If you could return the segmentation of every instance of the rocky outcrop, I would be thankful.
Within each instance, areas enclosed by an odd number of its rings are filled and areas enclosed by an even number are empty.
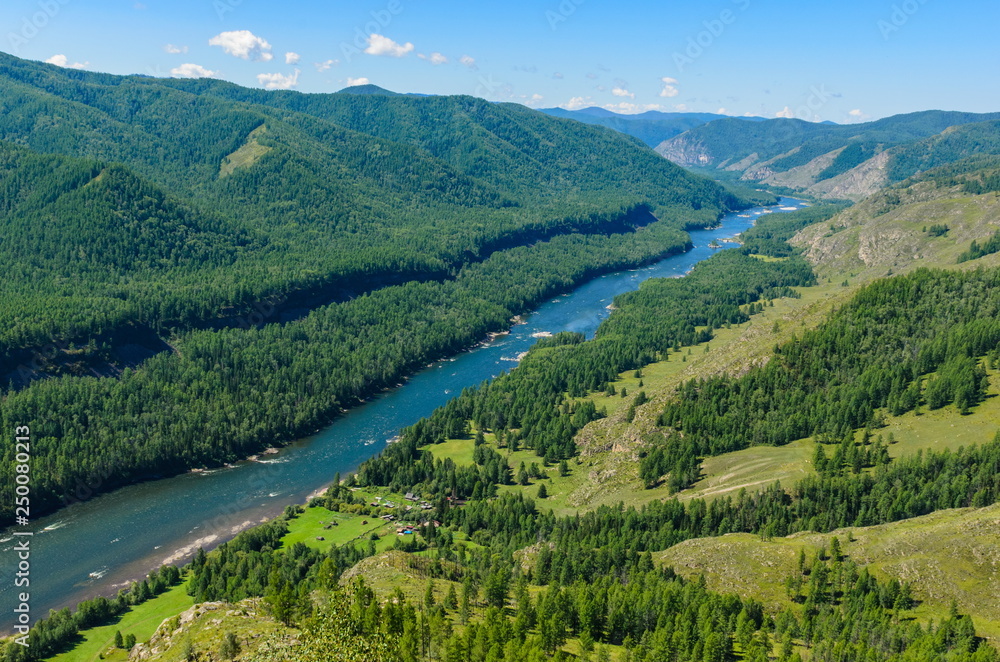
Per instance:
[[[710,153],[701,141],[689,138],[682,135],[663,142],[655,148],[655,151],[674,163],[683,167],[709,167],[715,165],[717,159]]]
[[[884,151],[868,160],[840,175],[814,184],[807,189],[810,194],[827,199],[843,199],[858,200],[866,197],[882,189],[889,183],[887,174],[890,152]]]

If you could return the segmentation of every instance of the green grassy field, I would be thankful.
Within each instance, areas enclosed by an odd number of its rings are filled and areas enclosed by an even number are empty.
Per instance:
[[[73,649],[49,659],[55,662],[92,662],[100,659],[125,661],[128,657],[125,651],[113,648],[115,631],[121,631],[123,636],[130,633],[135,635],[137,642],[146,642],[164,620],[184,611],[194,604],[193,599],[187,595],[185,582],[142,604],[132,608],[121,617],[116,623],[87,630],[82,633],[82,639]]]
[[[366,544],[373,532],[380,537],[375,546],[381,549],[391,545],[395,536],[395,525],[377,517],[354,515],[329,511],[322,507],[306,507],[304,513],[289,521],[289,532],[282,540],[282,546],[287,548],[296,543],[300,542],[311,548],[325,551],[334,545],[342,545],[355,541]],[[336,522],[336,526],[325,528],[332,522]],[[324,540],[318,540],[321,536]]]
[[[265,146],[258,142],[259,136],[266,131],[266,126],[262,125],[249,134],[245,143],[232,153],[224,158],[220,166],[220,177],[225,177],[232,174],[236,169],[248,167],[254,163],[271,150],[271,147]]]
[[[474,441],[472,437],[448,440],[439,444],[433,444],[428,446],[424,446],[421,450],[427,450],[431,451],[435,459],[441,460],[450,459],[458,466],[465,466],[473,464],[473,459]]]

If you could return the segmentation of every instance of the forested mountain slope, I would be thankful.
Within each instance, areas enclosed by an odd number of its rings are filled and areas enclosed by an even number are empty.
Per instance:
[[[238,279],[219,271],[200,292],[188,292],[186,303],[171,302],[172,309],[129,313],[133,324],[180,328],[224,311],[240,313],[266,297],[397,274],[438,277],[491,250],[569,231],[601,231],[640,209],[650,209],[677,225],[710,223],[716,213],[740,204],[734,196],[706,180],[688,175],[619,134],[552,119],[516,106],[500,106],[462,97],[417,98],[367,95],[278,95],[217,82],[175,81],[80,72],[0,55],[0,138],[40,152],[117,162],[186,204],[195,214],[224,218],[236,232],[255,236],[257,243],[242,251]],[[79,325],[19,330],[3,343],[10,350],[53,333],[60,339],[84,340],[100,321],[82,317]]]
[[[604,271],[643,263],[689,246],[684,228],[712,225],[722,213],[751,201],[669,163],[635,140],[605,129],[545,116],[517,105],[488,103],[468,97],[425,97],[366,94],[302,95],[248,90],[216,81],[182,81],[84,72],[0,55],[0,222],[7,230],[0,245],[10,275],[0,287],[0,354],[7,393],[0,408],[3,421],[40,420],[45,410],[62,412],[34,445],[38,473],[33,504],[40,513],[81,489],[102,491],[138,479],[241,458],[275,442],[300,436],[430,360],[469,346],[546,297]]]

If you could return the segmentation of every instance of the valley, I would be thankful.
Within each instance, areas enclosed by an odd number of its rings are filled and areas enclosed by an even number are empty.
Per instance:
[[[31,430],[30,452],[0,443],[0,477],[20,498],[0,502],[0,576],[28,572],[15,544],[30,535],[30,596],[8,581],[0,596],[32,612],[0,615],[3,634],[30,620],[30,632],[0,640],[2,662],[302,662],[337,659],[346,662],[1000,662],[997,580],[1000,513],[1000,113],[934,110],[870,115],[837,93],[826,100],[837,122],[785,109],[729,112],[740,96],[695,97],[697,74],[647,76],[651,92],[601,64],[561,108],[505,82],[542,73],[522,62],[502,77],[492,58],[452,55],[372,33],[356,54],[365,65],[408,66],[479,80],[475,93],[396,93],[357,75],[358,64],[278,51],[248,30],[226,30],[207,42],[229,65],[289,67],[246,87],[198,64],[204,49],[167,43],[162,52],[191,60],[171,76],[97,73],[63,54],[42,62],[0,52],[0,427]],[[710,70],[726,39],[765,9],[741,7],[702,24],[711,38],[684,65]],[[340,74],[354,71],[339,92],[297,91],[298,81]],[[557,44],[596,6],[548,24]],[[386,9],[393,34],[420,17]],[[558,71],[535,78],[555,87],[580,87]]]

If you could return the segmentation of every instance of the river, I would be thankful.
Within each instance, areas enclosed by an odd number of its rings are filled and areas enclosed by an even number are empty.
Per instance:
[[[806,206],[801,200],[782,198],[777,207],[753,209],[725,216],[717,229],[692,231],[693,251],[668,257],[650,266],[604,275],[540,306],[508,333],[451,358],[432,364],[399,386],[350,411],[318,433],[284,447],[280,452],[223,468],[135,485],[74,505],[32,523],[30,585],[32,623],[47,614],[49,609],[71,605],[100,593],[110,594],[163,563],[186,560],[200,545],[209,548],[229,538],[242,528],[279,514],[287,504],[300,503],[332,481],[336,472],[347,473],[381,450],[401,429],[430,413],[466,387],[475,385],[515,366],[518,359],[542,334],[573,331],[592,337],[600,322],[610,314],[608,307],[617,294],[636,289],[647,278],[681,276],[714,252],[710,242],[730,238],[748,229],[761,214]],[[17,563],[10,530],[0,535],[0,632],[12,629],[15,592],[13,577]]]

